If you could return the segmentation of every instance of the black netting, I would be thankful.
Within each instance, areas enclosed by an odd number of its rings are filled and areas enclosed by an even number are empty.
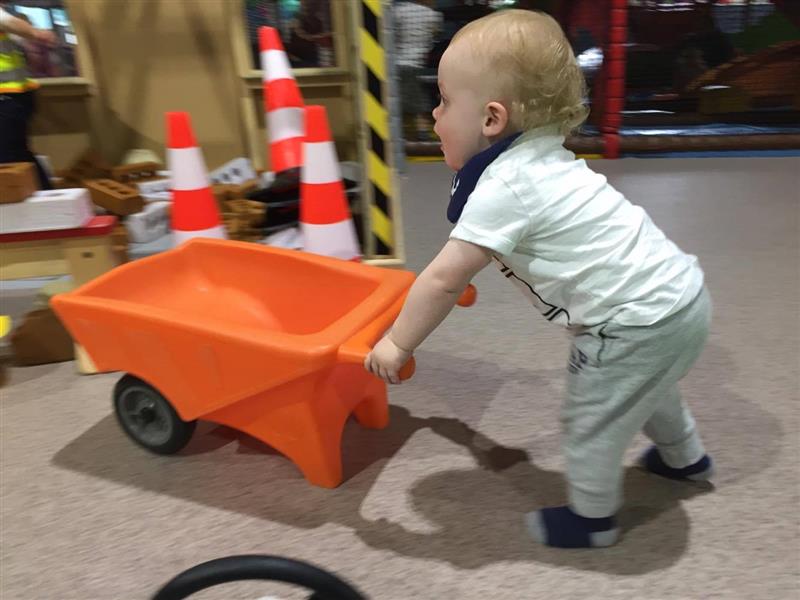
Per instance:
[[[331,17],[331,2],[327,0],[244,0],[244,10],[253,68],[260,69],[258,28],[262,26],[269,26],[278,29],[291,64],[295,68],[318,68],[335,66]]]
[[[628,4],[625,77],[626,81],[622,133],[652,132],[659,127],[667,134],[690,135],[800,132],[800,0],[630,0]],[[436,69],[439,59],[455,32],[468,22],[496,10],[511,7],[542,10],[555,16],[566,32],[590,87],[589,102],[593,109],[584,133],[598,133],[606,97],[601,78],[604,53],[609,42],[611,0],[475,1],[468,3],[445,0],[418,1],[401,0],[393,2],[400,100],[403,114],[403,135],[407,142],[433,141],[431,112],[436,103]]]
[[[744,134],[752,131],[779,132],[792,129],[800,120],[800,3],[792,1],[752,0],[706,2],[700,0],[676,2],[632,1],[629,8],[624,126],[666,125],[679,128],[686,132]]]
[[[451,0],[397,0],[393,3],[395,54],[403,119],[403,134],[406,141],[417,142],[435,141],[431,113],[437,103],[436,77],[439,60],[456,32],[469,22],[503,8],[519,8],[544,11],[554,16],[564,26],[573,8],[573,2],[562,2],[558,0],[474,0],[470,3]],[[599,17],[590,27],[576,30],[573,45],[577,51],[587,51],[581,60],[587,80],[591,83],[602,62],[602,54],[593,48],[603,41],[596,40],[594,35],[601,31],[604,36],[607,27],[608,9],[602,7],[606,2],[593,0],[587,12]]]

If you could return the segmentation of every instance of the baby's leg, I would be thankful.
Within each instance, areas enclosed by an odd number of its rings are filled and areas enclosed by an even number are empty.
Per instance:
[[[706,454],[695,425],[692,415],[682,400],[677,386],[673,386],[659,404],[656,410],[644,426],[644,432],[656,445],[647,451],[641,460],[643,466],[654,473],[674,479],[709,480],[713,474],[713,468],[710,460]]]
[[[634,332],[615,332],[613,339],[606,337],[606,332],[595,329],[575,338],[572,349],[567,384],[567,399],[563,411],[563,420],[566,430],[564,449],[566,454],[569,506],[544,509],[528,515],[528,525],[535,539],[549,545],[561,547],[591,547],[612,545],[619,535],[614,516],[622,502],[622,463],[625,450],[650,417],[666,388],[674,382],[676,375],[670,375],[671,366],[645,358],[644,345]]]
[[[568,398],[564,408],[569,506],[546,509],[528,515],[528,523],[535,538],[550,545],[569,547],[610,545],[616,540],[617,530],[613,517],[622,502],[622,460],[625,451],[636,434],[648,422],[660,443],[677,445],[677,449],[685,453],[681,460],[702,449],[689,416],[683,412],[676,386],[698,357],[707,336],[710,311],[710,304],[705,293],[687,308],[667,320],[649,327],[600,326],[576,335],[572,348],[567,385]]]

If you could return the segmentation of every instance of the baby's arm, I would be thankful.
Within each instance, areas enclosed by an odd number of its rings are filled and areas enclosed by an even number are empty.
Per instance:
[[[390,339],[400,348],[413,352],[441,322],[452,309],[468,284],[476,274],[491,262],[491,252],[483,247],[467,242],[453,239],[449,241],[418,278],[410,291],[406,302],[389,335]]]
[[[377,344],[365,361],[365,368],[390,383],[399,383],[398,372],[414,351],[443,320],[452,309],[471,279],[491,261],[491,251],[478,245],[452,238],[417,279],[411,289],[401,312],[388,335]]]

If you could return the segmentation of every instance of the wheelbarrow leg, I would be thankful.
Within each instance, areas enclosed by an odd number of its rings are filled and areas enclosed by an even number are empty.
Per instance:
[[[325,398],[333,402],[312,403],[307,406],[306,419],[301,419],[296,430],[302,437],[285,453],[295,464],[310,483],[327,488],[336,488],[342,481],[341,439],[349,411],[333,398]]]
[[[337,371],[327,384],[316,389],[321,401],[309,403],[309,423],[301,428],[305,433],[296,451],[287,454],[303,473],[309,482],[324,487],[337,487],[342,481],[341,440],[345,424],[352,411],[361,425],[368,428],[383,428],[388,425],[389,417],[386,386],[383,381],[360,368],[352,369],[345,367]]]
[[[204,419],[226,425],[245,432],[279,451],[296,465],[310,483],[329,488],[337,487],[342,481],[341,449],[340,444],[344,426],[352,408],[342,404],[334,390],[320,390],[313,377],[286,385],[252,397],[204,416]]]
[[[375,429],[383,429],[388,425],[389,421],[388,399],[386,385],[382,380],[372,375],[365,375],[369,380],[364,393],[365,398],[361,403],[356,406],[354,413],[360,425],[366,428]]]
[[[207,420],[226,425],[245,432],[278,450],[294,463],[310,483],[327,488],[337,487],[342,481],[341,441],[345,423],[353,412],[362,427],[381,428],[388,424],[388,410],[386,386],[382,381],[363,370],[360,366],[345,365],[321,377],[313,377],[289,383],[203,416]]]

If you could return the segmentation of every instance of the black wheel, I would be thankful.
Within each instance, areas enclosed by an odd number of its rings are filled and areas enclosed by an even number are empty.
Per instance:
[[[313,592],[308,600],[366,600],[365,596],[340,578],[311,564],[292,559],[265,555],[241,555],[212,560],[193,567],[179,574],[162,587],[151,600],[182,600],[199,591],[218,585],[236,581],[251,580],[264,580],[277,581],[296,585]]]
[[[132,440],[149,451],[159,454],[173,454],[182,449],[189,441],[196,427],[196,421],[182,421],[170,404],[157,390],[143,381],[131,375],[125,375],[115,386],[113,399],[116,416],[121,427]]]

